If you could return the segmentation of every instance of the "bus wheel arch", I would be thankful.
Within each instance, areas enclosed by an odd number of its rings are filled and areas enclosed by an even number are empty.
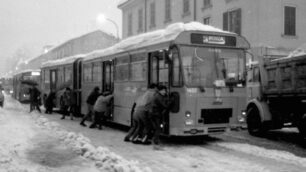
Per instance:
[[[246,120],[248,128],[248,132],[252,135],[258,136],[264,134],[266,130],[267,132],[267,127],[265,126],[265,122],[270,118],[270,114],[264,105],[264,103],[261,103],[257,101],[252,101],[254,102],[250,102],[247,107],[247,113]]]

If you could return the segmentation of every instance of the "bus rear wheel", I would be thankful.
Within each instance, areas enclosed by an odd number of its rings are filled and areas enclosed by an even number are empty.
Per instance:
[[[250,135],[258,136],[262,134],[263,134],[263,128],[259,111],[256,107],[250,107],[247,111],[247,123],[248,131]]]

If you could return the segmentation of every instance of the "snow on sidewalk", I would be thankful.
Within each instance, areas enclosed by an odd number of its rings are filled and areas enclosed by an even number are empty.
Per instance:
[[[225,148],[241,152],[255,156],[258,156],[264,158],[268,158],[272,159],[286,163],[288,163],[304,167],[306,167],[306,158],[299,157],[289,152],[277,150],[273,150],[260,147],[252,145],[240,143],[232,143],[229,142],[225,143],[217,143],[218,146],[225,147]]]
[[[80,133],[69,132],[61,128],[59,124],[55,122],[51,122],[46,118],[42,116],[36,112],[32,112],[30,116],[35,122],[35,124],[43,130],[45,130],[53,135],[57,138],[65,145],[78,155],[94,163],[95,167],[100,171],[113,172],[148,172],[152,171],[149,167],[140,168],[138,162],[134,161],[129,161],[118,155],[112,152],[108,149],[104,147],[94,147],[91,143],[90,139],[87,138]],[[30,142],[25,138],[30,138],[34,137],[33,132],[27,131],[26,125],[14,124],[17,126],[8,125],[5,127],[2,126],[2,123],[7,120],[5,114],[13,113],[10,111],[14,111],[20,113],[24,113],[28,111],[28,108],[22,105],[18,102],[14,100],[7,96],[5,104],[5,109],[0,109],[0,125],[1,127],[0,136],[5,136],[7,131],[11,130],[12,128],[16,130],[13,134],[15,137],[4,137],[9,139],[5,141],[8,145],[10,140],[14,142],[13,146],[17,146],[23,145],[23,149],[27,149],[32,146],[28,144],[24,144],[24,142]],[[0,168],[4,164],[10,164],[12,167],[14,156],[14,152],[9,152],[15,149],[13,147],[3,146],[4,142],[1,139],[0,144],[2,145],[0,149],[1,153],[0,154]],[[30,134],[26,137],[16,135],[20,132],[16,131],[19,130],[23,130],[22,134],[26,133]],[[15,171],[22,171],[21,169],[27,169],[22,167],[16,170]],[[33,171],[37,171],[37,168],[33,168]],[[47,170],[43,170],[39,169],[39,171],[49,171]],[[14,122],[9,122],[5,122],[10,124]],[[19,137],[22,140],[18,140]],[[8,169],[13,171],[13,169]],[[24,115],[22,116],[29,117]]]

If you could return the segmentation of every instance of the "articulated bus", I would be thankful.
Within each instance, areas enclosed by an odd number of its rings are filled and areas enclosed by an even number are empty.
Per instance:
[[[31,69],[27,69],[29,70],[24,70],[15,74],[13,77],[13,92],[12,97],[21,102],[29,102],[30,98],[29,91],[30,85],[22,83],[28,81],[32,83],[37,83],[38,88],[41,81],[40,80],[40,70],[38,69],[33,70]]]
[[[41,86],[43,101],[52,90],[56,94],[54,102],[56,110],[61,110],[63,103],[63,93],[66,87],[68,87],[73,90],[76,95],[77,103],[77,107],[81,107],[81,82],[82,62],[82,58],[85,56],[80,54],[81,55],[77,55],[47,62],[43,64],[41,69],[42,73],[42,81]],[[76,110],[80,113],[80,108]]]
[[[174,101],[169,113],[163,120],[162,126],[164,135],[187,136],[202,135],[222,133],[228,130],[231,126],[239,124],[239,117],[244,112],[246,105],[246,71],[245,67],[246,59],[246,51],[250,46],[246,39],[239,35],[198,23],[193,22],[188,24],[179,23],[171,24],[165,29],[151,32],[128,38],[113,46],[107,49],[93,52],[84,57],[83,62],[82,93],[82,113],[86,113],[85,103],[85,99],[93,87],[98,86],[104,91],[112,91],[114,95],[114,101],[113,112],[111,118],[112,122],[130,126],[132,117],[131,112],[132,105],[138,96],[144,93],[147,89],[149,85],[153,83],[167,86],[169,95]]]

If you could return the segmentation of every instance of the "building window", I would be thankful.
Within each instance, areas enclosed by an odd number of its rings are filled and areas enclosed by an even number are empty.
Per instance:
[[[203,9],[211,8],[212,7],[211,0],[203,0]]]
[[[285,6],[284,11],[284,35],[293,36],[297,35],[296,34],[296,8],[294,7],[289,6]]]
[[[238,34],[241,34],[241,9],[236,9],[238,10],[235,10],[223,13],[223,30],[234,32]]]
[[[152,2],[150,5],[150,28],[155,27],[155,2]]]
[[[183,16],[190,15],[190,0],[183,0]]]
[[[210,25],[210,17],[207,17],[203,19],[203,24],[208,25]]]
[[[172,21],[171,20],[171,0],[165,0],[165,23]]]
[[[138,32],[143,32],[143,9],[139,9],[138,12]]]
[[[150,28],[155,27],[155,11],[156,13],[155,8],[155,2],[154,2],[150,4]]]
[[[132,28],[133,24],[132,21],[133,23],[132,18],[133,20],[131,12],[128,16],[128,36],[130,36],[134,33],[132,33],[133,26]]]

